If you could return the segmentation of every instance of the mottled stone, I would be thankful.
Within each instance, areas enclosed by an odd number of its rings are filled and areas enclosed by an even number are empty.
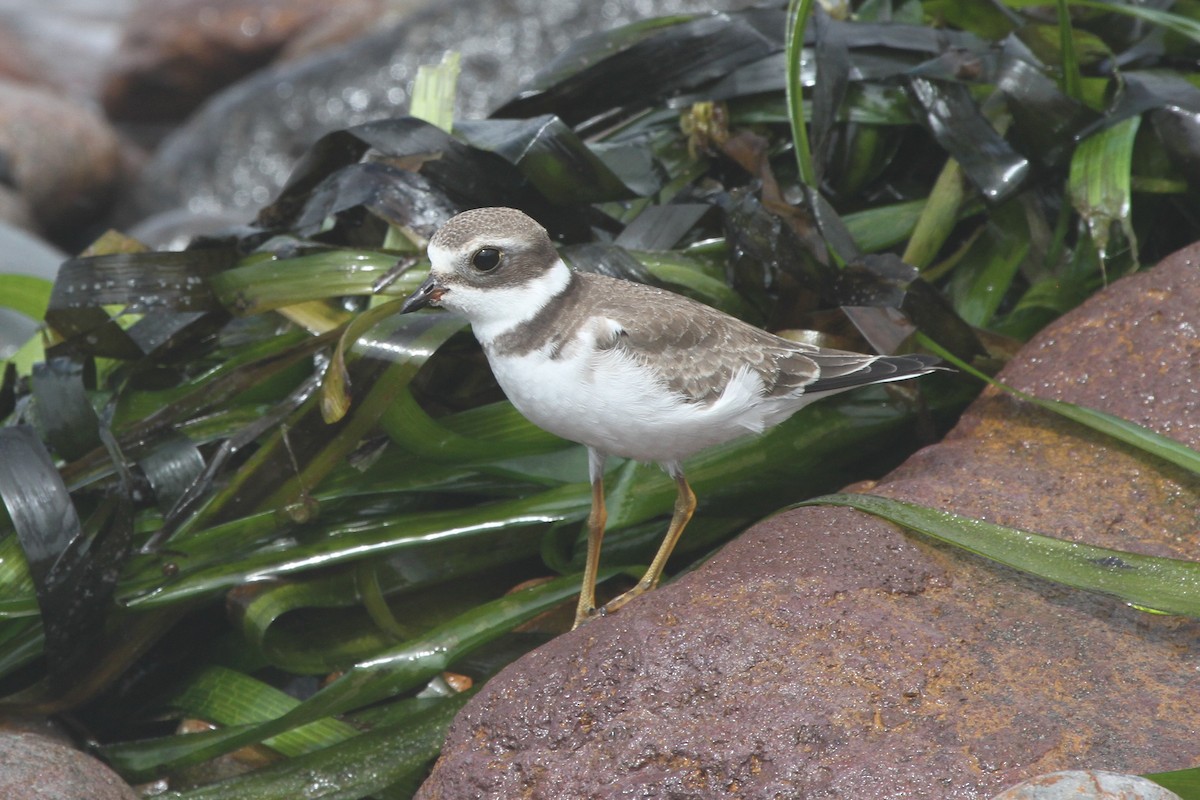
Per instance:
[[[1141,774],[1195,765],[1199,707],[1200,621],[1141,613],[1115,600],[1035,579],[846,508],[808,507],[784,512],[750,529],[697,570],[604,618],[598,619],[526,656],[485,685],[451,727],[442,757],[418,796],[424,800],[479,797],[534,798],[986,798],[1023,779],[1061,769],[1099,769]],[[1079,541],[1140,552],[1195,559],[1200,541],[1200,481],[1193,475],[990,390],[970,408],[946,440],[919,453],[877,485],[861,489]],[[1121,414],[1193,447],[1200,446],[1200,246],[1192,246],[1150,271],[1122,280],[1057,322],[1024,348],[1000,377],[1021,389]]]
[[[0,22],[0,79],[11,81],[17,83],[29,83],[34,84],[43,82],[40,66],[16,34]]]
[[[6,185],[0,179],[0,223],[25,230],[36,230],[36,224],[28,204],[20,194],[12,186]],[[3,171],[2,163],[0,164],[0,175]]]
[[[385,9],[382,0],[343,0],[335,5],[323,0],[140,0],[129,19],[105,79],[102,101],[112,118],[143,121],[179,120],[215,91],[272,62],[299,39],[310,53],[318,40],[327,45],[351,38],[379,19]]]
[[[55,87],[76,101],[91,106],[97,96],[103,68],[115,50],[134,0],[54,0],[47,2],[32,0],[0,0],[0,25],[19,41],[29,59],[26,73],[32,70],[36,82]],[[5,44],[0,44],[3,49],[0,60],[12,57]]]
[[[1138,776],[1099,771],[1062,771],[1035,777],[1010,788],[995,796],[992,800],[1180,800],[1178,795],[1147,779]]]
[[[0,732],[0,796],[9,800],[78,800],[83,797],[92,800],[137,800],[138,795],[110,769],[99,761],[79,751],[46,737],[37,734]]]
[[[420,65],[439,63],[447,51],[460,52],[462,69],[457,88],[459,118],[478,118],[499,105],[577,38],[644,17],[752,5],[755,0],[607,0],[583,3],[573,0],[445,0],[378,28],[349,44],[260,71],[217,94],[162,143],[124,214],[132,221],[182,205],[195,213],[222,213],[240,209],[248,219],[273,198],[289,176],[296,161],[317,138],[332,130],[407,113],[412,85]]]
[[[0,81],[0,154],[3,158],[4,182],[17,192],[28,206],[37,224],[47,231],[54,232],[95,215],[106,207],[113,195],[123,168],[121,149],[117,135],[103,119],[79,105],[45,90]]]

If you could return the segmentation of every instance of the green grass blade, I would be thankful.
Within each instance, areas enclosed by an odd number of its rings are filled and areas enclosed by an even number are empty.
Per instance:
[[[1079,67],[1078,55],[1075,46],[1074,34],[1070,22],[1070,13],[1068,7],[1068,0],[1057,0],[1057,21],[1059,32],[1059,37],[1061,64],[1060,86],[1066,95],[1077,100],[1082,100],[1082,78]]]
[[[415,688],[460,658],[525,621],[573,597],[579,590],[580,575],[573,575],[513,593],[480,606],[420,636],[354,667],[333,683],[282,716],[257,724],[141,742],[119,744],[103,749],[107,760],[124,773],[140,778],[201,761],[315,721],[356,709]],[[603,580],[613,575],[612,570],[601,572]]]
[[[1083,424],[1091,428],[1197,474],[1200,474],[1200,453],[1172,439],[1140,425],[1108,413],[1063,401],[1039,398],[1026,395],[1022,398],[1041,407]]]
[[[972,326],[987,327],[1009,292],[1021,264],[1025,261],[1031,246],[1031,234],[1024,209],[1019,201],[1009,200],[994,207],[991,219],[958,260],[946,291],[948,297],[961,318]]]
[[[931,264],[957,224],[960,211],[966,196],[966,185],[960,164],[949,157],[941,170],[927,201],[922,208],[902,257],[905,262],[923,270]]]
[[[0,678],[3,678],[18,670],[40,657],[44,646],[45,636],[40,619],[5,620],[0,633]]]
[[[878,496],[834,493],[799,505],[838,505],[858,509],[1014,568],[1048,580],[1089,591],[1110,595],[1142,610],[1200,618],[1200,562],[1142,555],[1064,540]]]
[[[917,199],[850,213],[843,216],[843,221],[855,243],[862,252],[869,253],[879,252],[898,244],[910,237],[916,237],[915,230],[924,216],[923,212],[928,199]],[[908,259],[906,252],[905,263],[916,264]]]
[[[813,0],[790,0],[788,9],[786,98],[789,111],[789,117],[800,178],[807,186],[814,186],[815,174],[804,116],[803,87],[801,79],[801,63],[806,25],[812,11]]]
[[[447,51],[438,65],[420,65],[414,84],[410,111],[411,115],[437,126],[445,131],[450,132],[453,126],[455,92],[460,69],[461,55],[455,51]]]
[[[368,796],[383,796],[388,787],[399,783],[414,784],[430,761],[437,755],[449,724],[470,696],[466,694],[446,699],[416,718],[363,733],[345,742],[302,756],[286,760],[244,775],[184,792],[170,792],[159,796],[171,800],[291,800],[302,797],[323,800],[353,800]]]
[[[1098,11],[1118,13],[1138,18],[1150,23],[1161,26],[1180,35],[1200,43],[1200,21],[1177,14],[1132,3],[1116,2],[1103,2],[1099,0],[1068,0],[1069,5],[1093,9]]]
[[[1069,190],[1073,207],[1086,222],[1102,261],[1107,262],[1110,256],[1109,245],[1113,225],[1118,224],[1136,257],[1137,250],[1131,215],[1132,211],[1132,189],[1131,178],[1134,141],[1142,118],[1134,116],[1089,136],[1078,145],[1071,159],[1069,179]]]
[[[1018,390],[992,378],[959,359],[947,350],[922,334],[917,334],[922,346],[951,363],[957,368],[1014,396],[1057,414],[1063,416],[1192,472],[1200,475],[1200,453],[1175,440],[1132,422],[1101,411],[1063,401],[1039,398]]]
[[[396,256],[372,251],[333,250],[308,254],[286,259],[248,259],[239,266],[212,276],[208,282],[220,303],[239,315],[251,315],[303,302],[345,295],[371,295],[378,280],[395,266]],[[406,272],[384,290],[381,294],[404,295],[414,290],[428,271],[414,269]]]
[[[203,597],[247,582],[294,574],[413,548],[440,545],[455,537],[462,546],[486,540],[501,531],[571,520],[583,520],[591,500],[586,484],[569,484],[528,498],[460,508],[411,514],[365,522],[353,521],[323,537],[284,550],[268,549],[246,555],[231,554],[231,560],[189,571],[186,556],[180,555],[174,559],[180,570],[180,579],[125,599],[128,605],[139,609],[171,605],[190,598]],[[122,587],[123,591],[136,591],[137,587]],[[189,547],[185,540],[179,547]]]
[[[42,320],[49,303],[53,282],[45,279],[27,275],[3,274],[0,278],[0,307],[8,308],[35,320]]]
[[[189,716],[226,726],[260,723],[286,714],[300,704],[299,700],[263,682],[237,671],[217,666],[210,666],[189,680],[186,687],[169,700],[169,705]],[[349,724],[333,719],[323,719],[296,728],[264,741],[267,746],[284,755],[294,756],[320,749],[354,737],[360,732]]]

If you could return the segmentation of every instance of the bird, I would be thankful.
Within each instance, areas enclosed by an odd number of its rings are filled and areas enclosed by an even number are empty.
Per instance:
[[[657,585],[673,550],[698,503],[681,466],[688,457],[709,447],[771,428],[818,399],[861,386],[916,378],[941,368],[931,355],[870,355],[829,349],[784,339],[704,304],[661,288],[570,268],[559,255],[546,229],[519,209],[495,207],[464,211],[445,222],[428,241],[429,276],[401,304],[400,314],[432,306],[465,316],[501,389],[519,412],[540,428],[586,447],[592,497],[585,564],[574,628],[593,617],[615,611]],[[609,456],[659,464],[677,484],[676,499],[667,532],[643,577],[635,586],[598,609],[595,590],[606,520],[603,474]]]

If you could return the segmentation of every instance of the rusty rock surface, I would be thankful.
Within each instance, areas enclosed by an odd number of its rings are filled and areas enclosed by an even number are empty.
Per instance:
[[[1147,779],[1136,776],[1099,771],[1061,771],[1033,778],[1007,789],[993,800],[1179,800],[1179,795]]]
[[[784,512],[752,528],[692,574],[527,655],[489,682],[453,723],[442,757],[418,796],[424,800],[477,797],[534,798],[986,798],[1023,779],[1062,769],[1094,769],[1138,773],[1194,766],[1200,756],[1200,622],[1139,612],[1114,600],[1034,579],[846,508],[808,507]],[[1200,483],[1195,476],[993,391],[987,391],[943,442],[923,450],[869,491],[1070,539],[1133,551],[1195,559],[1200,551]],[[1192,447],[1200,447],[1200,251],[1198,244],[1103,291],[1030,342],[1000,377],[1021,390],[1091,406],[1139,422]]]

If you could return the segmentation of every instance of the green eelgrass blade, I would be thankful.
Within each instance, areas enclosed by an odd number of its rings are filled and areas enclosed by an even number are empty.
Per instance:
[[[1059,30],[1061,66],[1061,76],[1060,83],[1063,93],[1076,100],[1082,100],[1082,80],[1070,17],[1067,0],[1057,0],[1057,18]]]
[[[346,350],[350,347],[364,334],[380,321],[393,314],[398,313],[403,301],[393,300],[371,308],[356,316],[346,327],[335,348],[328,367],[322,379],[320,407],[323,419],[327,423],[339,422],[348,412],[351,402],[349,382],[349,373],[346,367]]]
[[[1069,189],[1072,205],[1085,221],[1102,261],[1106,263],[1110,259],[1109,244],[1113,223],[1118,224],[1136,258],[1137,249],[1132,220],[1132,165],[1134,142],[1142,117],[1134,116],[1089,136],[1078,145],[1071,159],[1069,181]]]
[[[788,10],[787,44],[786,48],[787,64],[786,97],[800,178],[805,185],[814,186],[815,174],[809,142],[804,120],[803,87],[801,81],[801,59],[807,22],[812,12],[813,0],[790,0]]]
[[[917,334],[922,345],[960,369],[1014,396],[1082,424],[1157,457],[1200,475],[1200,453],[1172,439],[1140,425],[1104,412],[1063,401],[1038,398],[997,381],[972,367],[924,335]]]
[[[23,619],[4,621],[0,626],[0,678],[3,678],[23,667],[40,657],[44,648],[45,639],[44,630],[40,619],[27,618]]]
[[[14,310],[34,320],[42,320],[49,303],[54,282],[41,278],[27,275],[3,274],[0,278],[0,306]]]
[[[1062,540],[1027,531],[1007,527],[901,501],[871,495],[833,494],[807,501],[799,505],[839,505],[858,509],[1014,568],[1065,585],[1113,596],[1142,610],[1200,618],[1200,562],[1143,555]]]
[[[1137,424],[1104,412],[1063,401],[1045,399],[1024,395],[1023,398],[1041,407],[1083,424],[1091,428],[1197,474],[1200,474],[1200,453],[1170,438]],[[1012,390],[1018,396],[1024,394]]]
[[[966,186],[961,167],[953,158],[949,158],[944,165],[926,201],[922,207],[902,257],[905,262],[923,270],[932,263],[958,222],[960,211],[966,197]]]
[[[460,72],[461,55],[455,51],[447,51],[438,65],[419,65],[414,85],[410,114],[436,126],[449,133],[453,126],[454,104],[457,80]]]
[[[213,292],[222,305],[240,315],[247,316],[311,300],[324,300],[333,296],[374,294],[375,283],[396,265],[396,256],[372,251],[333,250],[307,254],[287,259],[246,259],[237,267],[214,275],[208,280]],[[390,295],[404,295],[414,290],[425,276],[425,270],[413,269],[406,272],[380,293]]]
[[[251,676],[221,666],[210,666],[191,678],[183,689],[169,700],[169,705],[180,710],[189,717],[199,718],[225,726],[233,726],[263,722],[282,715],[294,709],[301,701]],[[285,732],[263,742],[283,755],[294,756],[313,751],[355,737],[359,732],[355,727],[335,719],[323,719]]]
[[[960,255],[946,291],[948,298],[961,318],[972,326],[986,327],[992,321],[997,310],[1007,295],[1022,263],[1029,253],[1032,238],[1024,208],[1019,200],[1009,200],[994,207],[991,219]]]
[[[335,682],[281,716],[260,723],[143,742],[117,744],[104,749],[106,758],[125,774],[137,778],[162,773],[177,767],[192,764],[307,724],[407,692],[438,673],[458,659],[536,615],[572,597],[578,592],[580,576],[572,575],[514,593],[482,605],[425,634],[353,667]],[[612,576],[613,570],[601,571],[602,580]]]
[[[430,760],[436,756],[452,719],[470,697],[470,692],[440,701],[423,713],[398,723],[380,727],[324,749],[274,764],[247,774],[183,792],[170,792],[159,796],[173,800],[289,800],[300,797],[324,800],[354,800],[366,796],[389,797],[388,787],[398,784],[415,785]]]
[[[119,596],[128,606],[143,609],[172,605],[188,598],[201,597],[247,582],[294,574],[407,549],[438,545],[454,538],[466,546],[483,541],[501,531],[584,519],[591,500],[586,484],[568,484],[538,494],[532,497],[462,508],[413,513],[373,521],[370,525],[358,521],[347,523],[344,530],[330,531],[330,535],[283,550],[267,549],[239,557],[235,562],[207,565],[188,573],[187,559],[182,554],[175,559],[182,572],[179,580],[163,585],[161,579],[137,586],[121,587],[133,596]],[[146,594],[135,594],[140,587]]]
[[[923,217],[928,200],[923,198],[852,212],[844,215],[842,220],[858,248],[864,253],[874,253],[899,244],[910,237],[916,238],[916,229]],[[916,262],[909,261],[906,254],[904,261],[919,266]]]
[[[1200,43],[1200,21],[1174,13],[1154,8],[1145,7],[1131,3],[1110,2],[1099,0],[1068,0],[1068,4],[1100,11],[1125,14],[1160,26]]]

